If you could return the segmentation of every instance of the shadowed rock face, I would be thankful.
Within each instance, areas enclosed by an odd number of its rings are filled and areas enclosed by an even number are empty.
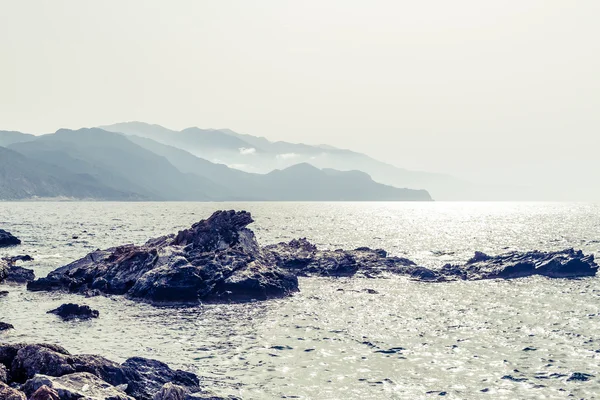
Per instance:
[[[12,283],[19,283],[23,284],[35,280],[35,275],[33,270],[14,265],[17,261],[33,261],[32,257],[28,255],[19,255],[21,256],[8,257],[0,259],[0,282],[4,281]]]
[[[12,246],[21,244],[21,240],[11,234],[11,233],[4,230],[0,229],[0,248],[3,247]]]
[[[177,234],[152,239],[142,246],[127,245],[105,250],[98,250],[77,261],[53,271],[47,277],[28,283],[28,290],[62,290],[79,293],[101,293],[125,295],[130,298],[157,304],[194,304],[200,301],[251,301],[286,296],[299,289],[296,276],[279,268],[260,249],[252,231],[245,227],[253,221],[248,212],[218,211],[210,217]]]

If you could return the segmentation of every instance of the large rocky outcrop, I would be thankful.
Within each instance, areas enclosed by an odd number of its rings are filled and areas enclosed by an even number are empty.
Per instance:
[[[277,267],[260,249],[252,231],[246,228],[253,220],[248,212],[218,211],[210,217],[177,234],[152,239],[142,246],[127,245],[105,250],[98,250],[77,261],[54,271],[46,277],[27,284],[29,290],[62,290],[79,293],[97,292],[101,293],[125,295],[130,298],[155,304],[196,303],[203,301],[241,301],[258,300],[286,296],[299,289],[296,276]]]
[[[11,233],[4,230],[0,229],[0,248],[3,247],[12,246],[21,244],[21,240],[11,234]]]
[[[0,344],[0,364],[8,371],[6,382],[31,396],[44,385],[58,393],[61,400],[81,398],[82,391],[91,390],[85,394],[86,398],[99,398],[150,400],[168,383],[182,388],[187,394],[202,393],[199,377],[191,373],[172,369],[167,365],[159,361],[139,357],[129,358],[122,365],[96,355],[73,355],[60,346],[45,344]],[[102,392],[107,395],[102,398]]]

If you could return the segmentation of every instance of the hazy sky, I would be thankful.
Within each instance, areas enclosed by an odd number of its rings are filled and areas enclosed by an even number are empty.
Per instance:
[[[492,178],[502,182],[526,182],[570,177],[597,187],[600,121],[600,0],[492,1],[351,1],[347,0],[291,1],[149,1],[58,1],[0,0],[0,129],[44,133],[63,127],[77,128],[137,119],[178,129],[193,126],[234,129],[239,132],[296,142],[325,143],[363,151],[402,167],[445,172],[472,179]]]

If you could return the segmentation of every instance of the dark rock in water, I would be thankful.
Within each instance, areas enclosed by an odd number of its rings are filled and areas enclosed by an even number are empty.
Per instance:
[[[195,304],[201,301],[240,301],[261,300],[286,296],[298,290],[298,284],[296,276],[277,267],[258,245],[252,231],[245,227],[253,221],[248,212],[218,211],[210,217],[177,234],[152,239],[142,246],[127,245],[91,253],[85,257],[50,273],[47,277],[28,283],[28,290],[61,290],[79,293],[85,293],[94,290],[107,294],[125,295],[130,298],[157,304]]]
[[[415,263],[408,259],[396,257],[388,257],[384,250],[364,247],[353,250],[319,250],[305,238],[293,240],[287,243],[281,243],[266,246],[262,249],[272,261],[281,268],[291,271],[299,275],[312,276],[352,276],[358,273],[367,276],[376,276],[384,273],[401,274],[410,274],[418,268]]]
[[[4,383],[0,382],[0,399],[5,400],[27,400],[27,398],[24,393],[21,392],[9,386]]]
[[[593,375],[584,373],[576,372],[575,372],[566,380],[569,381],[587,381],[594,377]]]
[[[76,304],[71,303],[67,303],[62,305],[56,309],[46,312],[49,313],[56,314],[66,321],[76,319],[85,319],[98,318],[99,312],[90,308],[89,306],[85,305],[81,306]]]
[[[29,400],[60,400],[60,398],[58,392],[44,384],[44,385],[41,386],[31,395]]]
[[[24,284],[35,280],[35,274],[33,270],[17,266],[11,266],[8,271],[8,273],[5,280],[6,282]]]
[[[153,395],[162,389],[164,384],[169,383],[180,386],[191,392],[195,392],[199,391],[199,380],[197,376],[191,373],[179,370],[172,370],[165,364],[159,361],[138,357],[127,359],[122,365],[123,369],[126,371],[128,388],[127,393],[138,399],[152,399]]]
[[[0,259],[0,283],[4,280],[7,282],[16,283],[26,283],[35,280],[35,275],[33,270],[13,265],[19,261],[30,261],[34,259],[28,255],[19,255],[21,256],[9,257]]]
[[[3,331],[9,330],[10,329],[14,329],[14,326],[10,324],[2,322],[0,322],[0,332]]]
[[[63,391],[82,395],[81,391],[86,385],[93,390],[103,391],[113,393],[115,399],[125,399],[150,400],[168,383],[182,387],[188,396],[202,392],[199,378],[191,373],[179,370],[173,370],[162,362],[138,357],[128,359],[121,365],[96,355],[72,355],[66,350],[59,346],[43,344],[13,344],[11,345],[0,345],[0,364],[9,368],[9,383],[23,384],[23,390],[31,397],[43,384],[54,390],[63,398]],[[78,396],[65,394],[66,398],[81,398]],[[85,397],[93,398],[90,392],[86,392]]]
[[[0,291],[0,298],[7,296],[10,293],[7,291]]]
[[[597,275],[598,267],[594,260],[594,255],[584,255],[581,250],[568,249],[563,251],[549,252],[534,251],[530,252],[511,252],[494,256],[489,256],[479,252],[463,266],[448,264],[438,270],[429,270],[425,272],[421,272],[422,276],[412,276],[416,279],[434,281],[465,280],[500,279],[511,279],[539,275],[551,278],[577,278]]]
[[[21,241],[10,233],[4,230],[0,229],[0,247],[4,247],[17,245],[21,244]]]

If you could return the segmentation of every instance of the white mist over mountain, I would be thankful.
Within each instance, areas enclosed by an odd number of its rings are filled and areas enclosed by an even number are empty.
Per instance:
[[[157,123],[179,131],[190,126],[230,128],[238,132],[296,143],[325,144],[360,151],[401,168],[447,173],[463,179],[497,185],[525,186],[539,191],[545,199],[600,199],[600,188],[596,183],[600,122],[600,24],[600,3],[589,0],[568,4],[562,1],[524,1],[482,2],[477,0],[408,2],[386,1],[302,1],[214,2],[182,1],[167,3],[155,0],[86,2],[61,0],[50,2],[1,1],[0,40],[4,60],[0,65],[0,129],[37,133],[135,120]],[[252,158],[252,148],[242,148],[239,153]],[[280,153],[281,159],[293,159],[294,153]]]

